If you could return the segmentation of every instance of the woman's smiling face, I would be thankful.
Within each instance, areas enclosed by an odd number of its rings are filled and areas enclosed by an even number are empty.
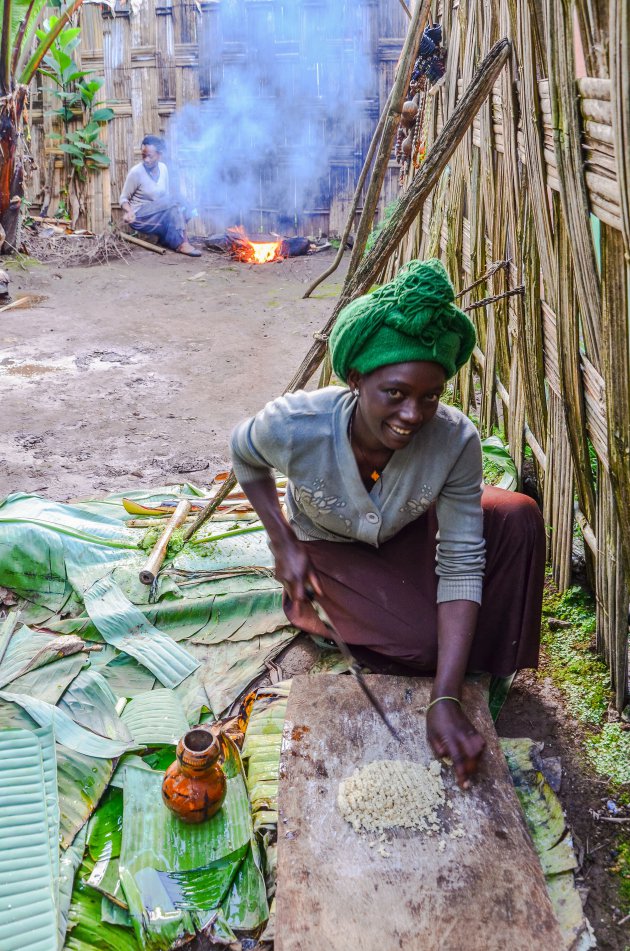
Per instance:
[[[446,382],[446,372],[440,364],[427,361],[412,361],[380,367],[365,376],[352,369],[348,375],[348,383],[351,389],[360,391],[357,410],[353,425],[353,432],[366,449],[395,451],[404,448],[421,427],[431,420],[436,413]]]

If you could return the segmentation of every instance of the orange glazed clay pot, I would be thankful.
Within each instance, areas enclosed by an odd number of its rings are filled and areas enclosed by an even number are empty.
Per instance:
[[[164,803],[171,811],[185,822],[193,824],[201,823],[216,813],[222,805],[226,794],[227,784],[225,776],[220,764],[223,759],[219,738],[205,728],[193,728],[181,738],[177,747],[175,762],[166,771],[162,786],[162,795]]]

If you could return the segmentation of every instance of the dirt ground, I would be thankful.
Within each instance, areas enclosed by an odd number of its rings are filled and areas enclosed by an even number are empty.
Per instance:
[[[29,265],[27,270],[11,265],[12,295],[31,293],[46,297],[33,308],[0,313],[0,394],[3,422],[0,434],[0,497],[14,491],[35,492],[57,500],[101,496],[110,492],[187,480],[203,485],[227,462],[227,438],[232,426],[282,390],[331,312],[343,275],[343,267],[308,300],[300,299],[308,283],[332,261],[332,251],[262,266],[244,265],[207,252],[199,259],[135,251],[128,261],[90,268]],[[579,843],[581,889],[601,950],[626,951],[630,946],[630,924],[620,925],[616,880],[606,871],[614,863],[616,826],[594,821],[589,810],[600,810],[610,793],[605,782],[587,772],[582,761],[580,727],[566,716],[560,697],[543,673],[520,675],[498,723],[501,736],[527,736],[545,742],[545,756],[561,756],[563,771],[561,799]],[[284,660],[287,676],[300,671],[300,650]]]
[[[233,425],[281,392],[330,314],[339,283],[321,284],[312,299],[301,300],[305,288],[332,260],[330,251],[260,266],[237,263],[228,258],[207,252],[200,258],[135,250],[130,260],[86,269],[30,265],[27,271],[11,267],[11,294],[44,294],[46,299],[32,308],[0,312],[0,396],[4,423],[0,435],[0,496],[16,491],[39,492],[53,499],[66,500],[126,489],[188,480],[202,484],[228,461],[227,438]],[[342,268],[331,279],[342,281]]]

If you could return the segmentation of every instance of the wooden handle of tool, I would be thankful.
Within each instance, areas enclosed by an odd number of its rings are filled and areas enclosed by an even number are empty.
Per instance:
[[[151,585],[154,581],[164,560],[169,542],[175,530],[184,523],[191,509],[191,502],[187,500],[180,501],[151,552],[145,566],[139,573],[139,580],[146,585]]]

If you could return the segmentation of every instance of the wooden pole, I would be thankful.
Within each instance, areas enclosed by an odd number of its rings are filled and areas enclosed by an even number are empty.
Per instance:
[[[150,585],[154,582],[166,555],[168,544],[176,529],[184,523],[191,509],[191,501],[185,499],[180,501],[151,552],[146,564],[139,574],[139,580],[146,585]]]
[[[143,248],[160,254],[164,254],[166,249],[136,237],[122,232],[118,232],[121,238],[125,241],[139,246]]]
[[[436,140],[406,193],[400,197],[390,218],[374,245],[354,274],[348,274],[340,297],[329,320],[316,339],[297,372],[284,392],[292,392],[304,386],[320,364],[326,351],[328,336],[341,309],[352,300],[368,290],[391,256],[411,224],[422,212],[423,204],[458,145],[472,124],[479,109],[491,91],[495,81],[510,55],[511,43],[506,37],[496,43],[482,62],[469,86]]]
[[[417,0],[417,4],[411,20],[400,59],[399,67],[388,104],[389,106],[379,147],[357,231],[349,265],[349,274],[353,273],[359,265],[363,256],[376,211],[402,111],[402,107],[409,85],[418,47],[429,16],[430,0]]]
[[[306,384],[322,361],[327,348],[328,335],[341,309],[354,298],[367,291],[394,251],[413,220],[421,213],[424,202],[457,146],[471,125],[479,109],[489,94],[511,51],[511,42],[505,38],[495,44],[481,64],[474,78],[432,147],[424,163],[405,194],[400,198],[388,223],[356,272],[347,275],[343,290],[331,316],[284,392],[293,392]],[[187,530],[184,537],[187,541],[212,514],[237,482],[232,471],[221,491],[206,507]]]

